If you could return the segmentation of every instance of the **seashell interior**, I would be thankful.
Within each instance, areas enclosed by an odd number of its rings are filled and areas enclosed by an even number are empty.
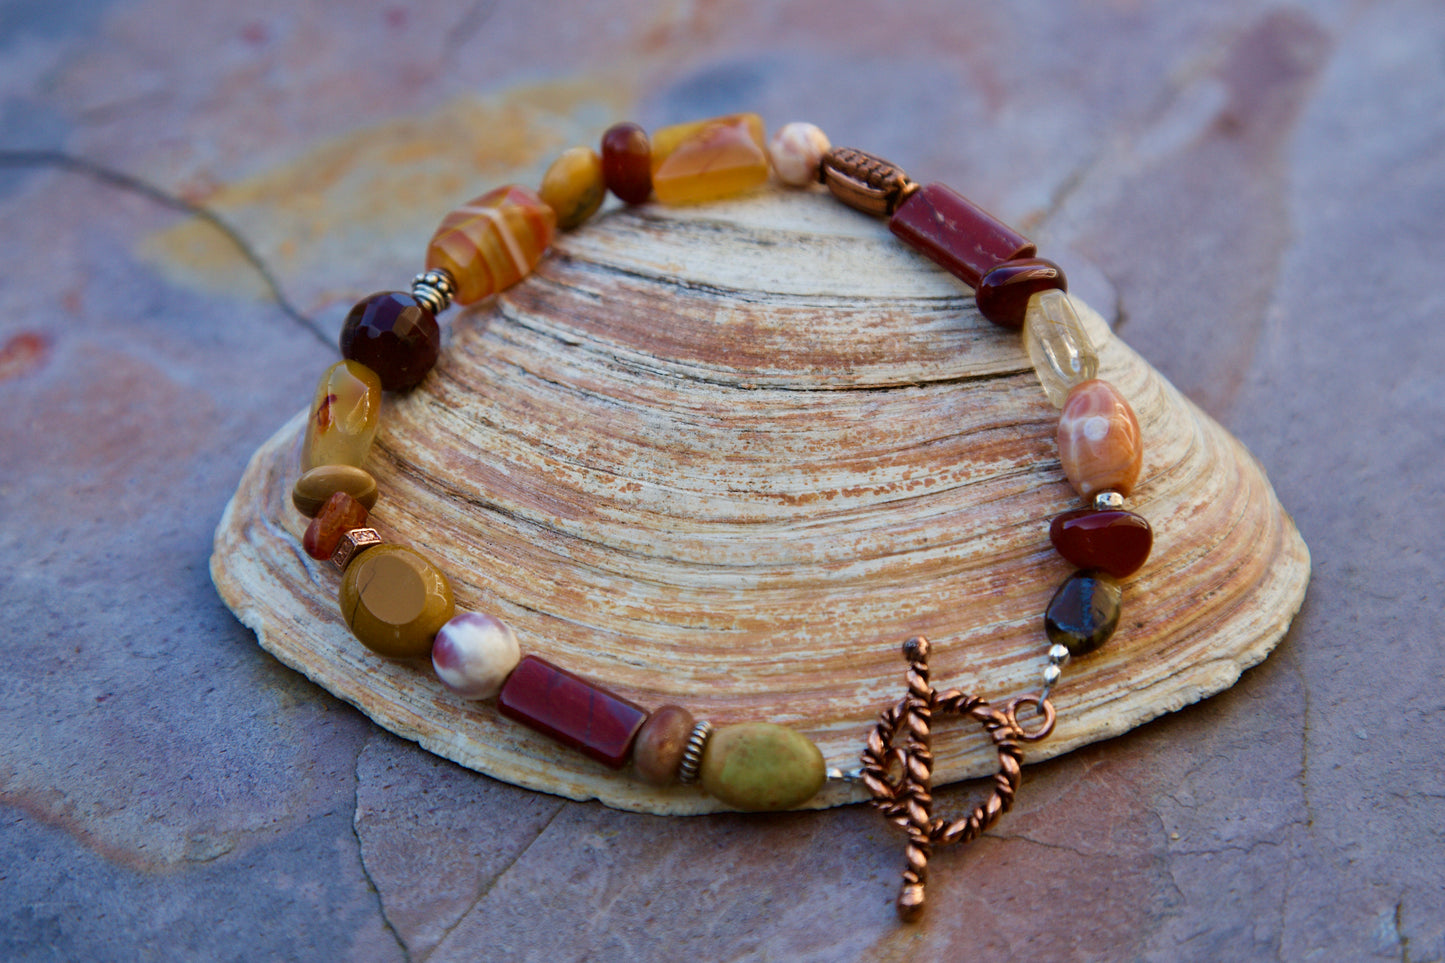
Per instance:
[[[384,537],[423,550],[452,577],[459,608],[490,611],[512,624],[523,647],[649,708],[674,702],[717,724],[763,719],[793,725],[817,741],[830,767],[852,770],[878,712],[904,695],[903,639],[921,633],[933,640],[932,681],[1001,702],[1038,689],[1046,652],[1041,613],[1070,568],[1049,545],[1049,518],[1081,504],[1063,476],[1054,437],[1058,413],[1045,399],[1018,337],[981,319],[966,287],[900,245],[883,225],[815,193],[771,192],[697,208],[617,208],[559,241],[532,278],[476,310],[456,315],[441,363],[415,392],[389,399],[369,465],[383,492],[372,519]],[[1125,583],[1125,616],[1109,645],[1065,667],[1054,735],[1026,749],[1028,762],[1063,754],[1225,689],[1278,642],[1304,597],[1309,553],[1262,471],[1241,444],[1187,400],[1085,308],[1104,377],[1132,401],[1146,444],[1143,477],[1128,506],[1152,521],[1157,537],[1151,560]],[[337,575],[299,550],[304,521],[289,504],[304,409],[255,453],[217,531],[211,572],[224,600],[270,652],[390,730],[462,765],[524,787],[655,814],[692,814],[724,808],[692,787],[657,789],[594,763],[445,690],[427,668],[381,660],[353,641],[336,608]],[[934,733],[935,784],[993,773],[997,760],[986,734],[950,721]],[[835,779],[808,805],[820,808],[867,798],[860,784]]]

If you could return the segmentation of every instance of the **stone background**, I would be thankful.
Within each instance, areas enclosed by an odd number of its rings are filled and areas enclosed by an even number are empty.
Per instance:
[[[0,958],[19,960],[249,959],[932,960],[976,950],[1050,960],[1445,959],[1445,790],[1442,786],[1441,508],[1445,481],[1445,287],[1445,13],[1437,2],[915,3],[892,15],[857,2],[559,4],[134,0],[14,0],[0,4],[0,606]],[[216,597],[207,572],[212,530],[250,452],[309,397],[341,318],[356,296],[409,277],[436,218],[458,199],[510,176],[534,182],[553,152],[627,116],[652,125],[751,107],[775,125],[798,117],[962,190],[1040,240],[1098,268],[1091,304],[1117,314],[1122,336],[1256,452],[1314,552],[1314,580],[1303,612],[1279,650],[1229,692],[1108,743],[1029,769],[1020,805],[990,837],[937,859],[926,922],[901,929],[892,917],[900,840],[862,807],[775,817],[646,818],[526,792],[459,769],[393,737],[265,655]],[[942,811],[962,811],[977,787],[942,790]]]

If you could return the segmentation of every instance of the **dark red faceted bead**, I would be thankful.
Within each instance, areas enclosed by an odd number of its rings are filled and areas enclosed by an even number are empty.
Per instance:
[[[1004,262],[987,272],[976,287],[975,296],[977,307],[984,317],[1002,327],[1017,329],[1023,326],[1027,306],[1032,294],[1051,289],[1068,290],[1064,271],[1056,264],[1043,258],[1024,258]]]
[[[523,657],[507,679],[498,697],[498,707],[502,715],[520,722],[612,768],[620,768],[627,762],[635,736],[649,715],[645,710],[581,678],[535,656]]]
[[[363,364],[377,374],[384,389],[391,391],[406,390],[418,384],[436,362],[440,347],[440,331],[434,315],[411,295],[403,292],[381,292],[369,296],[355,305],[344,322],[340,337],[340,349],[343,357]]]
[[[1080,509],[1059,515],[1051,521],[1050,539],[1059,554],[1078,567],[1088,569],[1101,569],[1119,579],[1134,573],[1146,562],[1152,548],[1152,529],[1147,520],[1131,512],[1113,509]]]
[[[628,122],[614,125],[604,133],[601,143],[601,156],[604,180],[608,189],[629,205],[647,202],[652,190],[650,141],[644,129],[637,124]]]
[[[1036,251],[1034,244],[965,198],[941,184],[930,184],[918,190],[895,210],[889,222],[890,230],[911,246],[939,264],[971,287],[977,287],[982,276],[1004,261],[1033,257]]]

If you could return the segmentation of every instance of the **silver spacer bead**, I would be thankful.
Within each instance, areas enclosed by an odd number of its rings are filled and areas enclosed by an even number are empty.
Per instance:
[[[1070,657],[1070,653],[1068,649],[1065,645],[1056,643],[1049,648],[1048,657],[1050,664],[1057,666],[1066,663]]]
[[[431,269],[415,276],[411,289],[412,296],[430,310],[435,315],[442,313],[450,304],[456,292],[456,285],[450,274],[445,269]]]
[[[1117,492],[1105,490],[1097,493],[1094,497],[1093,506],[1096,510],[1119,509],[1123,507],[1124,503],[1124,499],[1122,495]]]
[[[690,735],[679,766],[678,781],[685,784],[697,781],[704,747],[715,729],[710,722],[704,720],[696,723]]]

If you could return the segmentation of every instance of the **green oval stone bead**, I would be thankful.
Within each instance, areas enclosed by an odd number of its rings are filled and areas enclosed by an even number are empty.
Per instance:
[[[749,723],[722,727],[713,734],[706,744],[701,761],[701,783],[709,794],[735,808],[748,811],[770,811],[792,808],[808,800],[820,790],[825,780],[825,764],[822,754],[810,739],[787,727],[769,723]]]
[[[339,591],[339,607],[349,627],[360,641],[375,653],[391,658],[422,658],[429,655],[437,632],[455,615],[454,596],[448,580],[429,560],[405,546],[384,544],[369,549],[347,567]]]

